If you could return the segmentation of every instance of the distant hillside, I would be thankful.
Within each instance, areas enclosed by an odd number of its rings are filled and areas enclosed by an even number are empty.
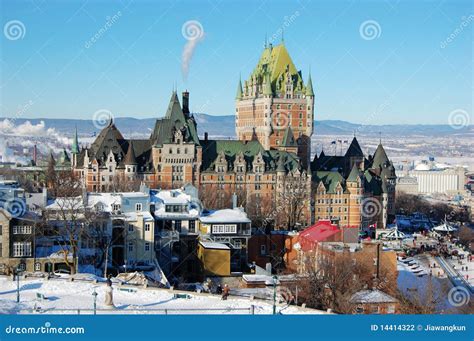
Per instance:
[[[438,136],[461,135],[474,135],[474,128],[472,125],[458,130],[454,129],[448,125],[361,125],[339,120],[322,120],[320,121],[315,121],[315,132],[319,135],[330,135],[334,136],[343,135],[351,135],[355,132],[359,135],[374,135],[378,134],[396,136]],[[210,136],[223,137],[235,137],[235,119],[234,115],[214,116],[203,114],[195,114],[195,118],[198,124],[198,131],[200,136],[204,136],[204,132],[208,132]],[[54,128],[59,133],[68,136],[72,136],[76,125],[80,135],[88,135],[92,136],[99,131],[93,124],[92,120],[64,119],[15,119],[15,126],[29,121],[33,124],[37,124],[41,121],[45,122],[47,128]],[[125,117],[127,118],[116,118],[115,123],[124,135],[140,135],[144,136],[149,134],[153,128],[156,118],[138,119]]]

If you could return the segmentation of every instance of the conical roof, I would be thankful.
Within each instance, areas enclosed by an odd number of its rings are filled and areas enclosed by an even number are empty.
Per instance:
[[[236,94],[236,98],[237,100],[241,100],[243,96],[242,83],[240,78],[239,77],[239,82],[237,92]]]
[[[356,138],[357,137],[354,137],[345,155],[345,157],[363,157],[364,155],[360,146]]]
[[[314,96],[313,87],[312,83],[311,74],[309,74],[308,82],[306,88],[306,96]]]
[[[294,135],[292,131],[291,126],[288,126],[285,131],[285,133],[282,142],[282,146],[289,147],[297,147],[297,144],[295,140]]]
[[[138,163],[136,160],[135,153],[133,148],[133,144],[132,140],[130,140],[128,148],[127,153],[124,159],[124,164],[127,165],[137,165]]]
[[[380,143],[377,148],[374,154],[372,165],[373,168],[377,168],[381,166],[387,162],[388,161],[389,161],[388,157],[381,143]]]

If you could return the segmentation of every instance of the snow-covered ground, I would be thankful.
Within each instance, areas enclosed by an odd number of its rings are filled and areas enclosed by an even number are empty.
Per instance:
[[[105,284],[86,281],[77,281],[71,282],[66,279],[53,279],[49,280],[34,278],[20,280],[20,303],[16,304],[16,283],[10,278],[0,275],[0,314],[6,314],[31,313],[31,309],[41,307],[41,313],[77,314],[79,308],[81,314],[91,314],[93,307],[93,291],[97,292],[97,302],[98,314],[233,314],[250,314],[250,306],[254,305],[254,314],[272,314],[272,303],[268,301],[255,300],[231,297],[225,301],[221,300],[217,295],[188,293],[190,298],[174,298],[174,292],[166,289],[145,288],[141,287],[134,288],[135,292],[127,292],[119,290],[120,286],[114,285],[114,299],[115,309],[107,309],[104,304],[105,292]],[[325,312],[293,306],[287,306],[279,304],[277,310],[284,314],[324,314]],[[36,299],[37,293],[44,295],[47,299],[41,301]]]

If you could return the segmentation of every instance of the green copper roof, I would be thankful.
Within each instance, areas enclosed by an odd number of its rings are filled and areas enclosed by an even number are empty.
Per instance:
[[[288,81],[287,76],[287,71],[289,74],[289,80],[297,91],[304,91],[304,86],[301,74],[296,68],[284,44],[280,44],[275,46],[270,45],[265,47],[259,60],[249,79],[245,83],[246,86],[254,79],[263,86],[263,89],[268,95],[270,91],[268,87],[263,85],[268,82],[271,84],[272,92],[281,88]],[[269,79],[266,78],[268,74]]]
[[[314,96],[313,87],[312,83],[311,74],[309,74],[308,82],[306,88],[306,96]]]
[[[77,127],[76,125],[74,140],[73,138],[73,143],[71,148],[71,152],[74,154],[79,154],[80,150],[79,149],[78,136],[77,131]]]
[[[165,117],[157,120],[153,131],[150,138],[154,145],[162,145],[165,143],[172,143],[174,131],[181,130],[183,134],[184,141],[188,142],[192,142],[199,146],[199,140],[197,132],[196,124],[193,118],[185,116],[181,108],[176,92],[173,90]]]
[[[318,184],[322,181],[326,189],[327,194],[328,193],[336,193],[335,189],[336,189],[338,183],[340,183],[343,187],[344,189],[344,179],[342,175],[338,172],[334,171],[318,171],[313,173],[314,181]]]
[[[374,154],[372,165],[373,168],[377,168],[381,166],[386,162],[388,161],[388,157],[382,145],[383,144],[379,144]]]
[[[356,182],[358,177],[359,177],[360,173],[359,169],[357,167],[355,163],[352,168],[350,173],[347,178],[347,181],[354,182]]]
[[[282,162],[285,169],[289,171],[293,171],[299,168],[299,158],[293,153],[275,150],[265,150],[258,140],[247,141],[231,140],[201,140],[200,142],[203,149],[202,152],[203,157],[202,168],[203,171],[209,170],[213,172],[215,161],[219,155],[225,155],[227,161],[231,168],[232,168],[237,155],[242,154],[247,164],[247,170],[250,170],[251,164],[256,156],[260,153],[265,163],[267,171],[275,171],[279,166],[279,162]]]
[[[69,155],[68,155],[66,150],[64,148],[59,157],[58,162],[61,165],[66,165],[70,163],[70,160]]]
[[[293,132],[292,131],[291,126],[288,126],[285,132],[282,142],[282,146],[289,147],[297,147],[297,144],[294,138]]]
[[[239,79],[238,89],[237,90],[236,99],[240,100],[240,98],[241,100],[243,95],[242,84],[241,79]]]

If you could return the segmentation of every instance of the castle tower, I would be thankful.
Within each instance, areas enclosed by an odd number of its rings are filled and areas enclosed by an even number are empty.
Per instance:
[[[72,160],[72,166],[75,167],[77,166],[77,159],[80,152],[79,147],[78,136],[77,131],[77,127],[76,125],[75,132],[75,133],[73,141],[71,148]]]
[[[236,97],[236,133],[239,140],[250,141],[255,135],[265,149],[281,149],[288,127],[290,127],[298,147],[297,153],[305,167],[309,164],[311,141],[311,136],[313,132],[314,106],[314,94],[311,76],[308,77],[307,85],[304,84],[301,71],[297,70],[283,43],[276,46],[268,45],[264,50],[257,65],[252,73],[244,83],[240,80],[238,85]]]

